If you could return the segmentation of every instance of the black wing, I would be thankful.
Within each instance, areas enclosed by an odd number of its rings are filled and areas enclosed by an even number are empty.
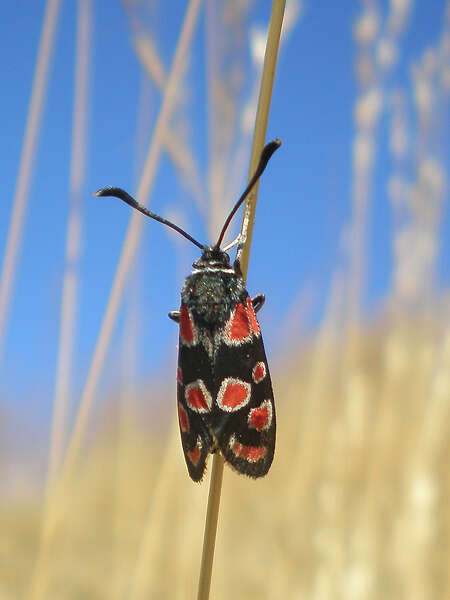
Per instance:
[[[179,315],[180,334],[179,339],[179,351],[177,377],[177,398],[178,416],[183,450],[190,477],[195,481],[201,481],[205,470],[207,457],[214,448],[214,443],[209,428],[210,414],[213,404],[212,375],[212,359],[209,345],[210,341],[205,332],[196,327],[192,314],[182,303]]]
[[[255,478],[263,476],[269,471],[274,455],[276,428],[276,418],[271,380],[260,329],[250,297],[248,296],[231,311],[228,322],[216,337],[220,340],[215,354],[213,367],[214,389],[214,403],[210,413],[211,425],[225,460],[239,472]]]

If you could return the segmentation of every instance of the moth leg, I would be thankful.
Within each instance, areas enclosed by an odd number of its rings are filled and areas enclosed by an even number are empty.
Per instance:
[[[243,249],[245,245],[247,237],[248,224],[249,220],[249,205],[246,201],[244,210],[243,223],[240,234],[240,238],[236,254],[235,264],[236,266],[236,262],[239,263],[242,255]],[[238,264],[239,268],[240,273],[240,267]]]
[[[235,246],[241,243],[241,234],[239,234],[233,241],[223,248],[223,252],[227,252]]]
[[[265,301],[265,295],[263,294],[258,294],[251,300],[255,313],[257,313],[262,307]]]
[[[168,317],[172,320],[177,323],[179,323],[180,319],[180,312],[178,311],[171,311],[168,313]]]
[[[240,258],[236,257],[233,266],[235,272],[238,276],[242,277],[242,273],[240,263]]]

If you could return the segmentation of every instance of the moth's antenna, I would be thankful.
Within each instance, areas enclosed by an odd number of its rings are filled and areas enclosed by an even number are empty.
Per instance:
[[[281,145],[281,140],[275,139],[267,144],[263,149],[258,166],[248,185],[228,216],[225,222],[215,247],[219,247],[222,241],[226,231],[234,215],[241,205],[259,178],[260,178],[266,167],[268,162],[273,154]]]
[[[178,232],[179,233],[198,247],[203,250],[204,249],[204,245],[200,243],[177,225],[158,215],[137,202],[134,198],[121,188],[110,186],[102,188],[95,192],[94,196],[99,197],[116,197],[120,199],[143,214],[154,219]]]

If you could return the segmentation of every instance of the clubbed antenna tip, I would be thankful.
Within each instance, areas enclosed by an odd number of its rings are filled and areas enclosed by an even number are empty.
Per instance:
[[[262,151],[258,165],[256,170],[243,193],[236,203],[225,222],[215,247],[219,247],[222,241],[226,231],[233,217],[247,196],[266,168],[268,162],[273,154],[281,145],[281,139],[275,139],[267,144]]]
[[[154,219],[159,222],[171,228],[179,233],[198,247],[203,250],[204,246],[177,225],[151,211],[144,206],[140,204],[130,195],[124,190],[118,187],[111,186],[107,186],[98,190],[94,194],[95,197],[116,197],[120,199],[143,214]]]

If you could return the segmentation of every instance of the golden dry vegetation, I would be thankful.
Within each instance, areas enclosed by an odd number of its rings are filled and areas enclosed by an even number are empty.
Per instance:
[[[449,7],[443,17],[442,35],[412,69],[411,89],[389,92],[391,178],[388,183],[394,224],[391,243],[393,250],[392,285],[384,306],[369,320],[361,308],[365,280],[370,277],[364,258],[379,119],[387,91],[385,83],[401,32],[405,31],[406,0],[390,5],[382,32],[373,9],[377,2],[364,3],[354,26],[357,90],[354,107],[352,218],[342,238],[349,258],[344,268],[338,266],[323,319],[314,334],[293,336],[273,360],[272,373],[277,403],[278,434],[276,456],[270,473],[263,481],[251,481],[225,469],[212,587],[212,598],[342,600],[438,600],[450,597],[450,297],[436,285],[435,268],[439,250],[439,231],[448,194],[445,168],[432,150],[443,130],[448,109],[449,69]],[[131,269],[141,230],[132,219],[88,376],[69,432],[68,383],[76,318],[78,275],[70,269],[64,275],[54,413],[49,445],[49,472],[45,493],[3,498],[0,505],[0,599],[60,600],[93,599],[195,598],[197,587],[209,474],[201,485],[194,485],[186,474],[174,412],[167,419],[138,409],[140,397],[157,406],[173,401],[173,387],[152,381],[152,397],[130,384],[92,411],[99,379],[116,320],[126,272]],[[148,196],[163,147],[201,208],[212,232],[222,220],[221,192],[226,176],[218,170],[209,173],[211,205],[205,206],[202,186],[192,155],[169,121],[201,2],[190,1],[171,70],[166,71],[144,29],[133,30],[133,45],[146,73],[164,98],[146,154],[137,198]],[[210,72],[211,120],[218,124],[211,140],[212,156],[231,149],[233,120],[238,112],[234,82],[222,77],[221,66],[240,59],[225,43],[234,39],[228,30],[242,34],[246,3],[225,2],[222,29],[209,31],[208,44],[221,40],[214,72]],[[79,229],[86,119],[88,37],[92,35],[90,1],[79,1],[76,103],[67,257],[76,263],[80,250]],[[17,246],[31,160],[25,157],[18,176],[25,182],[15,198],[16,220],[7,247],[0,292],[0,324],[6,322]],[[418,128],[404,121],[404,109],[407,94],[414,97]],[[51,35],[57,2],[49,1],[43,36]],[[131,318],[124,343],[123,357],[133,356],[133,323]],[[414,177],[406,179],[405,153],[415,152]],[[294,27],[301,14],[291,2],[289,27]],[[30,116],[25,139],[33,140],[35,121]],[[238,156],[234,173],[245,172],[245,160]],[[35,91],[35,120],[40,118],[39,89]],[[4,451],[0,464],[5,473],[9,454]],[[136,20],[131,2],[126,8]],[[46,76],[44,65],[36,81]]]
[[[320,334],[285,369],[273,368],[279,421],[276,460],[267,479],[253,483],[226,468],[212,586],[214,598],[446,598],[450,591],[448,567],[450,560],[449,464],[450,414],[450,330],[443,332],[434,319],[387,320],[371,330],[355,332],[349,337],[338,328],[337,315],[330,315]],[[45,598],[187,598],[195,596],[208,481],[194,486],[186,475],[176,428],[159,432],[123,413],[119,419],[109,415],[110,426],[96,436],[63,500],[61,522],[39,574],[47,577]],[[35,563],[41,516],[39,503],[1,507],[2,533],[0,571],[3,598],[24,598]]]

